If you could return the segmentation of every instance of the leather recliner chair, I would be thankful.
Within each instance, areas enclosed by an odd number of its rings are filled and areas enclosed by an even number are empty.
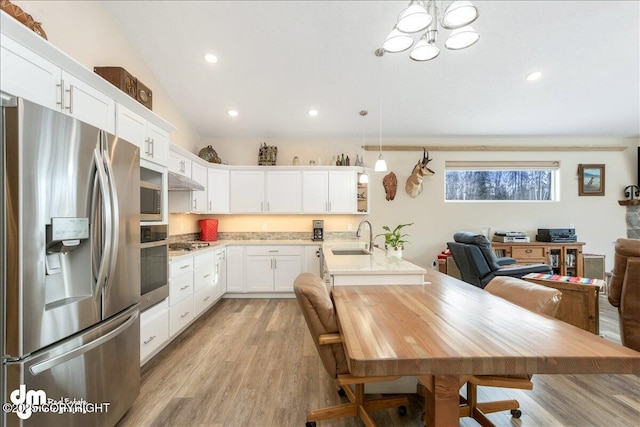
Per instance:
[[[317,421],[350,416],[359,416],[366,425],[375,425],[369,414],[370,411],[394,407],[398,407],[400,415],[404,415],[409,402],[406,396],[394,396],[365,400],[364,383],[392,381],[400,377],[355,377],[350,374],[341,336],[339,332],[336,312],[331,298],[324,282],[321,278],[310,273],[303,273],[294,280],[294,291],[298,302],[325,370],[331,377],[336,379],[341,391],[348,397],[350,402],[326,408],[314,410],[308,413],[306,427],[314,427]],[[310,385],[310,389],[314,390],[314,385]],[[356,390],[350,389],[352,384]]]
[[[609,286],[608,300],[614,306],[618,308],[620,334],[622,345],[640,351],[640,240],[619,238],[616,242],[615,248],[614,267]]]
[[[539,264],[514,266],[506,265],[516,261],[512,258],[499,258],[495,255],[491,244],[485,236],[475,233],[463,231],[454,234],[454,242],[448,242],[447,244],[460,271],[462,280],[473,285],[483,288],[495,277],[499,276],[522,277],[527,274],[532,273],[552,274],[552,268],[545,264]]]

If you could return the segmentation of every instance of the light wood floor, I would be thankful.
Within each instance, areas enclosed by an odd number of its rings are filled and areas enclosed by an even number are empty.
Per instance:
[[[142,368],[141,394],[118,426],[304,426],[307,410],[340,403],[334,383],[324,371],[296,302],[292,299],[224,299]],[[480,400],[515,398],[519,400],[523,414],[520,419],[512,419],[508,412],[489,415],[490,419],[499,426],[604,426],[608,427],[640,425],[640,375],[536,375],[533,379],[535,386],[533,391],[487,388],[481,389]],[[418,395],[409,395],[411,404],[405,417],[398,417],[396,410],[382,410],[372,414],[379,426],[421,426],[422,403]],[[617,314],[605,298],[601,297],[601,332],[606,338],[619,342]],[[361,422],[353,417],[340,420],[319,422],[317,426],[362,426]],[[461,419],[461,426],[477,426],[474,420]]]

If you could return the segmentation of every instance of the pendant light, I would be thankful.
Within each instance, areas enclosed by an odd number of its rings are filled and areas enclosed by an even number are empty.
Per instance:
[[[359,115],[363,118],[362,133],[362,145],[363,149],[362,166],[362,172],[359,177],[358,182],[361,184],[366,184],[369,182],[369,178],[367,173],[365,169],[364,158],[365,137],[364,136],[364,119],[368,113],[368,111],[366,110],[360,110]]]
[[[383,157],[382,152],[382,127],[381,123],[382,119],[381,120],[382,114],[382,107],[380,104],[379,119],[379,156],[375,164],[374,171],[379,172],[387,172],[387,166],[386,162]]]

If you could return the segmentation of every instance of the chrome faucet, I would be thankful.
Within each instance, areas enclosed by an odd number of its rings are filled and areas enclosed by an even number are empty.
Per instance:
[[[359,224],[356,234],[356,237],[361,237],[361,230],[364,223],[368,224],[369,228],[370,235],[369,238],[369,245],[368,249],[371,253],[373,250],[373,236],[372,227],[371,223],[367,220],[362,220]]]

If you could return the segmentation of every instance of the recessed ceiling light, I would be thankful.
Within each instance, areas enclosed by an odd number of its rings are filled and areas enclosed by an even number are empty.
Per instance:
[[[227,114],[232,117],[237,117],[239,113],[238,112],[237,110],[228,110]]]
[[[217,63],[218,59],[216,56],[210,53],[206,54],[204,56],[205,61],[212,64]]]
[[[542,75],[543,74],[539,71],[529,73],[526,77],[526,80],[529,81],[534,81],[539,79]]]
[[[319,114],[317,110],[313,109],[311,110],[309,110],[308,113],[309,116],[314,117],[318,116],[318,114]]]

